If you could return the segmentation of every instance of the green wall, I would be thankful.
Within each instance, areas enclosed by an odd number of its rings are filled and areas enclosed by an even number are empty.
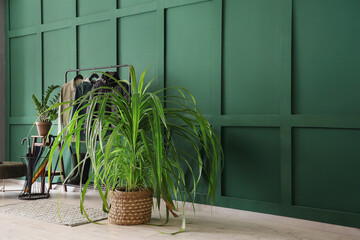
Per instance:
[[[63,84],[64,71],[71,68],[93,67],[117,64],[133,64],[139,73],[149,65],[148,79],[156,78],[155,88],[178,85],[188,88],[197,98],[198,104],[221,138],[225,154],[224,168],[219,181],[219,190],[214,205],[314,220],[356,227],[360,227],[360,160],[360,93],[360,44],[360,1],[356,0],[135,0],[108,0],[104,1],[88,0],[6,0],[6,78],[7,134],[7,159],[14,161],[25,151],[19,144],[21,138],[26,135],[35,119],[34,106],[30,99],[32,93],[40,94],[49,84]],[[200,188],[199,201],[204,203],[204,189]],[[70,169],[70,162],[66,160],[66,168]]]
[[[5,160],[5,147],[6,139],[5,135],[6,131],[6,124],[5,91],[5,26],[5,18],[0,18],[0,137],[0,162],[6,161]],[[0,12],[4,14],[4,1],[0,1]]]

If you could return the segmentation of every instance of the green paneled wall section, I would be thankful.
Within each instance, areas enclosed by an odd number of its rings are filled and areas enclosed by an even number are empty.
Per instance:
[[[222,131],[222,139],[225,155],[226,163],[223,170],[222,187],[222,195],[228,197],[240,198],[270,202],[280,203],[281,199],[280,176],[280,133],[279,128],[228,127],[224,127]]]
[[[360,131],[352,129],[303,128],[294,128],[294,146],[293,159],[294,169],[293,173],[294,185],[294,192],[293,201],[294,205],[299,206],[313,207],[345,212],[360,214],[360,194],[355,190],[360,188],[359,176],[360,168],[360,147]]]
[[[116,29],[113,29],[110,21],[104,21],[100,22],[88,24],[78,26],[78,32],[77,30],[78,42],[77,52],[78,58],[78,68],[87,68],[90,66],[106,66],[113,65],[116,60],[116,46],[112,38],[116,38]]]
[[[154,0],[139,0],[135,1],[131,0],[118,0],[118,6],[119,8],[123,8],[133,6],[135,6],[139,4],[149,2]]]
[[[31,13],[38,13],[39,9],[37,9],[38,5],[37,6],[38,2],[37,0],[20,0],[16,1],[9,1],[10,6],[9,10],[9,14],[8,23],[10,29],[13,30],[27,27],[34,26],[38,24],[37,20],[39,19],[40,15],[35,15],[34,17]]]
[[[146,78],[147,83],[152,79],[157,77],[156,74],[156,11],[146,13],[132,16],[129,16],[118,19],[118,26],[117,30],[118,38],[118,50],[117,54],[119,63],[120,62],[126,61],[134,65],[136,71],[136,75],[139,76],[147,67]],[[121,69],[120,77],[124,79],[128,79],[128,73],[127,69]],[[155,85],[154,83],[151,89],[155,91]]]
[[[71,29],[69,28],[60,29],[46,32],[43,33],[43,80],[45,89],[50,85],[62,85],[63,83],[64,73],[62,68],[58,68],[60,64],[69,70],[71,68],[72,58],[70,51],[64,51],[64,49],[71,49]]]
[[[212,92],[212,41],[211,20],[212,14],[211,7],[211,2],[207,2],[168,9],[166,11],[166,63],[166,69],[165,82],[166,86],[183,86],[193,93],[196,97],[197,103],[204,114],[211,113],[213,97],[210,97]],[[167,94],[171,95],[176,93],[168,92]]]
[[[294,113],[305,114],[360,114],[360,109],[358,103],[360,102],[359,87],[360,71],[359,65],[360,59],[360,47],[358,43],[360,39],[360,27],[355,23],[360,23],[360,16],[358,11],[360,8],[360,1],[352,0],[340,1],[330,0],[332,1],[322,0],[313,1],[311,0],[304,0],[302,1],[295,1],[294,26],[295,33],[294,38],[294,90]]]
[[[108,0],[104,1],[86,0],[6,0],[6,48],[7,160],[15,161],[26,151],[18,142],[27,135],[35,119],[35,109],[30,99],[31,93],[40,94],[50,84],[64,84],[64,72],[70,68],[103,66],[117,64],[134,64],[137,76],[148,66],[148,80],[155,78],[153,90],[162,87],[180,85],[189,89],[195,96],[199,106],[221,138],[225,154],[224,169],[220,177],[215,205],[314,220],[356,227],[360,227],[360,210],[358,204],[360,198],[358,173],[359,169],[360,120],[359,103],[360,78],[359,57],[360,23],[359,18],[360,2],[356,0]],[[198,201],[205,202],[205,179],[199,187]],[[66,170],[71,170],[70,161],[65,159]],[[120,76],[127,77],[127,73],[122,71]]]
[[[35,112],[31,102],[31,95],[41,93],[41,81],[37,81],[39,66],[37,60],[40,53],[36,47],[37,39],[35,34],[33,34],[10,39],[10,51],[12,54],[10,60],[10,74],[11,78],[10,87],[10,96],[11,102],[9,103],[11,108],[10,113],[10,117],[22,117],[33,116]]]
[[[282,63],[281,60],[281,38],[280,29],[282,22],[281,8],[278,7],[279,0],[271,0],[267,1],[259,0],[242,0],[240,1],[231,1],[225,4],[224,25],[223,63],[224,67],[223,78],[223,89],[222,110],[224,115],[249,114],[279,114],[280,110],[280,80]]]
[[[105,12],[111,9],[111,2],[114,2],[111,0],[100,0],[102,1],[94,0],[77,0],[77,16],[84,16],[92,14],[101,12]]]
[[[49,23],[58,21],[65,20],[71,17],[71,13],[72,13],[71,9],[72,5],[71,6],[72,0],[60,0],[62,1],[54,0],[44,0],[46,1],[42,1],[42,22],[45,23]]]

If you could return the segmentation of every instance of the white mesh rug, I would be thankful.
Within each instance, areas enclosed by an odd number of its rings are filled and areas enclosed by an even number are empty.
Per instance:
[[[47,222],[71,226],[76,226],[84,224],[89,223],[86,217],[80,213],[80,204],[75,204],[65,203],[60,201],[59,208],[59,212],[61,217],[60,221],[58,214],[58,202],[53,200],[44,199],[42,200],[24,200],[23,202],[1,206],[0,207],[0,213],[9,214]],[[100,209],[90,208],[85,208],[86,212],[89,217],[92,221],[98,221],[107,218],[107,214]]]

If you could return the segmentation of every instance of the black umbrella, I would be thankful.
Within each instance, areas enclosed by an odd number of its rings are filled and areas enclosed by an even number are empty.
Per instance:
[[[34,158],[31,152],[30,141],[31,140],[27,137],[26,137],[22,139],[21,144],[23,145],[26,139],[27,141],[27,143],[28,149],[25,157],[27,161],[27,180],[26,178],[27,184],[25,186],[27,185],[29,195],[30,194],[31,194],[32,175],[32,167],[34,159]],[[26,187],[25,188],[26,190]]]
[[[25,141],[26,139],[27,141],[28,149],[26,155],[26,157],[32,157],[30,143],[30,139],[27,137],[26,137],[22,139],[21,144],[23,145]]]

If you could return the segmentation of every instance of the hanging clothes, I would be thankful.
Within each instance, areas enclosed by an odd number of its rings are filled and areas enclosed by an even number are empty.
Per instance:
[[[74,99],[76,88],[83,80],[83,78],[81,75],[77,75],[76,77],[67,83],[65,83],[62,87],[60,91],[60,96],[59,101],[60,103],[65,102],[73,101]],[[69,108],[71,105],[71,103],[65,103],[67,104],[60,105],[59,109],[58,128],[58,135],[62,131],[63,127],[67,126],[70,120],[70,117],[71,111]],[[67,109],[64,113],[62,112],[66,109]]]
[[[75,101],[86,95],[88,92],[92,90],[93,86],[96,82],[96,80],[84,79],[81,83],[77,85],[74,98]],[[80,110],[78,114],[79,116],[82,115],[86,114],[87,110],[86,108],[81,109],[85,104],[87,99],[83,99],[79,102],[78,102],[74,105],[73,106],[71,112],[71,119],[73,118],[75,111]],[[80,140],[83,141],[85,140],[85,130],[81,130],[80,133]]]
[[[130,89],[128,84],[121,82],[122,88],[113,78],[117,79],[115,80],[120,80],[119,76],[117,72],[106,72],[109,76],[102,74],[101,78],[93,85],[93,90],[96,90],[97,93],[104,93],[113,91],[114,93],[116,92],[112,90],[115,90],[121,94],[129,103],[130,99],[130,98],[127,93]],[[103,85],[112,89],[102,89]]]
[[[121,87],[113,78],[117,79],[115,80],[120,80],[119,76],[117,72],[106,72],[109,76],[102,74],[101,78],[97,80],[95,84],[93,86],[92,90],[95,90],[96,93],[103,93],[112,92],[116,94],[120,93],[128,102],[130,102],[130,98],[127,93],[129,93],[130,89],[129,85],[123,82],[119,83],[123,86]],[[115,108],[109,108],[105,110],[114,112],[118,110]],[[93,99],[94,95],[91,95],[89,100]],[[95,110],[99,110],[99,106],[98,105],[96,108],[95,106]],[[100,87],[110,87],[106,89]]]
[[[77,159],[77,155],[72,149],[76,148],[72,143],[70,147],[70,151],[72,154],[72,160],[73,168],[78,167],[77,169],[72,171],[73,174],[68,176],[67,184],[71,184],[78,185],[82,179],[82,185],[87,181],[89,172],[90,163],[90,159],[86,159],[85,164],[80,164],[82,165],[77,167],[79,162],[83,160],[86,154],[86,146],[82,143],[80,143],[80,153],[79,155],[80,159]],[[91,77],[84,80],[76,86],[74,100],[78,100],[87,94],[91,90],[93,85],[97,80],[90,80],[94,75],[91,76]],[[79,110],[78,115],[82,115],[86,114],[86,108],[81,109],[86,103],[86,99],[84,98],[72,106],[70,120],[74,117],[75,111]],[[85,129],[80,131],[80,141],[85,141]],[[72,136],[72,141],[75,142],[76,136]],[[81,178],[81,173],[83,170],[83,175]],[[84,168],[81,166],[84,165]]]
[[[121,94],[130,104],[130,98],[127,93],[131,94],[130,91],[130,86],[127,84],[123,82],[120,83],[123,87],[120,86],[118,82],[113,79],[120,80],[119,76],[117,72],[106,72],[107,75],[103,74],[93,85],[92,89],[96,95],[100,93],[105,93],[112,92],[116,94]],[[115,105],[114,107],[107,106],[106,108],[106,112],[108,113],[113,112],[117,112],[118,110]],[[99,111],[100,106],[101,105],[97,104],[94,109],[95,111]],[[94,99],[95,94],[94,95],[90,95],[90,100]],[[89,106],[87,109],[87,113],[89,112],[90,108]],[[103,87],[109,87],[107,88],[101,88]],[[108,134],[110,133],[109,131]]]

